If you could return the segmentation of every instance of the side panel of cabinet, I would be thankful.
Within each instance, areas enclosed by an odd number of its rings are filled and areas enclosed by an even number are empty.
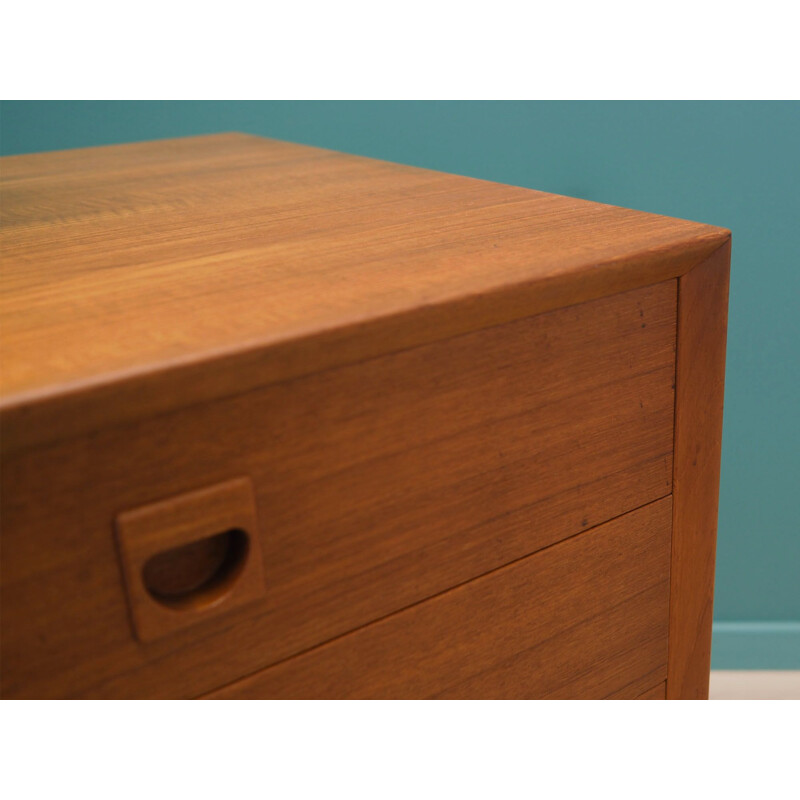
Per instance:
[[[710,666],[713,600],[724,386],[730,254],[730,241],[705,261],[679,279],[674,464],[674,527],[671,570],[670,647],[667,695],[668,699],[704,699],[708,697]]]

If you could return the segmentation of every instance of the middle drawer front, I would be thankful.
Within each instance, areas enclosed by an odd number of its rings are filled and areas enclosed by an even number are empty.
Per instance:
[[[671,490],[676,285],[671,281],[288,382],[30,453],[8,468],[7,575],[18,576],[4,588],[19,619],[8,617],[3,637],[17,657],[4,679],[19,692],[43,696],[196,696],[430,597],[668,494]],[[264,596],[211,617],[198,612],[190,625],[154,640],[137,640],[131,627],[114,538],[115,521],[125,512],[242,477],[251,480],[264,578]]]
[[[568,699],[637,698],[665,679],[667,664],[671,498],[665,498],[557,545],[236,683],[210,695],[221,699],[394,699]]]

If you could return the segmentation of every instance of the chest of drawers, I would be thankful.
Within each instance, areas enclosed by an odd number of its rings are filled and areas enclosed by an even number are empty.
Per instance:
[[[482,698],[694,698],[707,696],[723,387],[730,233],[719,228],[245,135],[229,134],[2,159],[2,429],[2,693],[3,697]]]

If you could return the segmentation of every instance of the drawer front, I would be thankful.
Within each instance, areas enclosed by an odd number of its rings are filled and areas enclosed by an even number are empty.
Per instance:
[[[432,596],[668,494],[671,490],[676,286],[672,281],[304,378],[19,455],[3,463],[2,672],[3,696],[196,696]],[[224,598],[205,607],[188,602],[174,609],[178,624],[144,623],[130,609],[137,572],[125,555],[151,556],[158,547],[157,515],[190,507],[196,494],[206,497],[233,480],[252,485],[254,512],[248,557],[262,559],[262,573],[230,608]],[[148,520],[146,552],[126,539],[129,520]],[[168,519],[163,548],[185,534]],[[220,536],[229,525],[220,517]]]
[[[311,698],[588,699],[633,695],[625,689],[645,674],[651,682],[666,677],[668,620],[671,499],[666,498],[473,581],[245,679],[212,694],[213,698]]]

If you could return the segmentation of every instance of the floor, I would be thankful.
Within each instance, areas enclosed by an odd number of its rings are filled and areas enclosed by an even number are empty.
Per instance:
[[[711,671],[709,699],[716,700],[729,699],[800,699],[800,671],[720,671]]]

